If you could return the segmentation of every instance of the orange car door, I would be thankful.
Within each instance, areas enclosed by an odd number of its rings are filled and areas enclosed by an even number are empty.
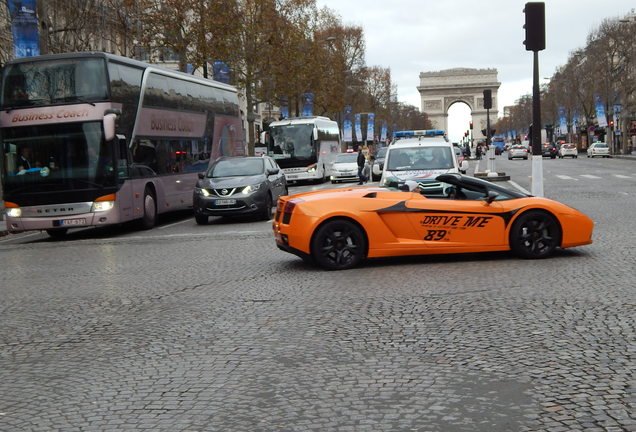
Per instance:
[[[495,201],[489,204],[482,200],[431,199],[417,196],[406,203],[410,222],[417,238],[422,240],[426,247],[459,247],[472,245],[479,246],[491,246],[505,244],[505,238],[506,219],[502,206]]]

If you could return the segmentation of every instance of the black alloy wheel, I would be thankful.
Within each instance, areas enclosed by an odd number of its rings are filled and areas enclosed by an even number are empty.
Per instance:
[[[558,221],[551,215],[545,211],[537,210],[531,210],[520,215],[511,228],[509,240],[511,250],[518,256],[524,258],[543,258],[549,256],[560,243],[561,239],[561,230]]]
[[[314,261],[327,270],[342,270],[351,268],[359,264],[366,257],[367,242],[366,237],[360,227],[354,223],[343,219],[333,219],[325,223],[317,230],[312,239],[311,246],[311,253]]]

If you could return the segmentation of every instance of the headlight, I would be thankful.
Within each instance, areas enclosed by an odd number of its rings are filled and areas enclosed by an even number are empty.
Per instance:
[[[256,184],[254,185],[249,185],[244,188],[243,189],[241,192],[246,195],[251,193],[261,188],[261,184]]]
[[[92,211],[94,212],[98,212],[105,211],[112,209],[114,206],[114,201],[97,201],[93,203]]]
[[[10,217],[20,217],[21,215],[21,210],[18,206],[18,208],[7,208],[6,211],[6,215]]]
[[[315,172],[317,168],[316,164],[313,165],[308,168],[308,172]]]
[[[210,195],[210,194],[207,189],[203,188],[201,188],[195,187],[195,192],[206,197]]]

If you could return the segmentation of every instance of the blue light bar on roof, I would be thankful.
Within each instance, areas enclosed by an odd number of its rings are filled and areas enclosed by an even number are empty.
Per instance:
[[[446,134],[444,130],[435,129],[433,130],[416,130],[398,131],[394,132],[394,138],[400,138],[420,136],[442,136]]]

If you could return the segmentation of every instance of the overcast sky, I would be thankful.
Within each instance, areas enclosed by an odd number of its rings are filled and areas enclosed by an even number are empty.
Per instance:
[[[420,108],[420,97],[416,88],[419,84],[419,73],[460,67],[475,68],[495,68],[498,72],[498,80],[501,84],[498,94],[498,107],[501,113],[503,106],[512,105],[520,96],[532,93],[532,51],[526,51],[523,42],[525,38],[523,7],[527,1],[513,0],[317,0],[318,6],[327,6],[339,14],[344,24],[363,26],[366,44],[366,65],[390,67],[393,81],[398,85],[398,100]],[[546,49],[539,53],[540,77],[550,77],[556,69],[566,63],[570,52],[585,46],[588,34],[599,26],[603,19],[623,17],[636,7],[636,0],[546,0]]]

